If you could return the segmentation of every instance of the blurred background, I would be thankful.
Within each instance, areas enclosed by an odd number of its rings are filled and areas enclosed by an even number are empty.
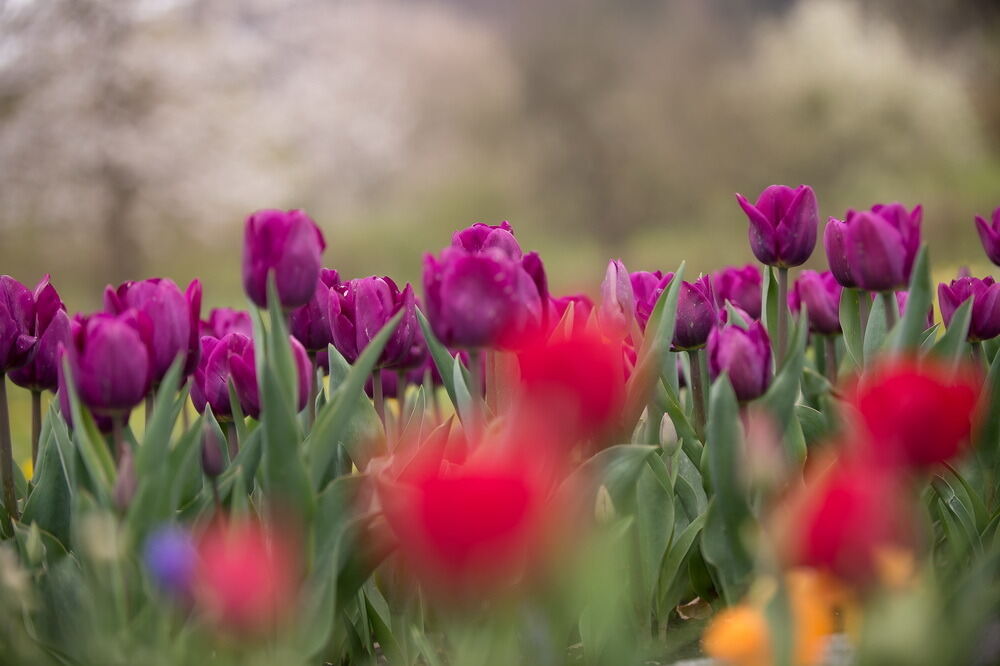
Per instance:
[[[71,310],[99,307],[104,284],[157,275],[205,282],[206,306],[244,304],[239,274],[242,220],[258,207],[305,208],[326,232],[326,263],[350,277],[376,273],[418,281],[422,252],[439,250],[457,227],[510,219],[525,248],[542,251],[555,292],[597,289],[608,257],[621,257],[632,270],[672,269],[684,258],[695,272],[752,259],[734,191],[752,197],[770,183],[814,185],[824,218],[883,200],[925,204],[926,234],[937,266],[970,263],[987,271],[971,219],[1000,205],[1000,3],[995,0],[544,0],[0,0],[0,270],[33,285],[48,271]]]

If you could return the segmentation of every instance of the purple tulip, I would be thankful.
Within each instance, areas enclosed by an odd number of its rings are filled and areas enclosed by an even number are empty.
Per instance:
[[[401,292],[395,282],[389,278],[372,276],[346,282],[331,293],[329,305],[329,317],[334,345],[349,363],[354,363],[371,341],[394,315],[402,310],[404,315],[384,348],[376,367],[395,369],[413,368],[423,362],[426,350],[416,317],[416,302],[412,287],[408,283]]]
[[[507,342],[518,339],[528,331],[543,324],[543,304],[538,285],[519,260],[514,259],[502,249],[493,246],[475,254],[453,246],[444,249],[439,257],[425,254],[423,277],[427,314],[435,335],[447,347],[468,348],[498,347]]]
[[[613,260],[609,262],[605,277],[601,287],[602,299],[597,312],[597,317],[600,327],[606,336],[612,339],[623,340],[630,334],[635,319],[636,303],[631,277],[621,260]]]
[[[199,412],[203,412],[206,406],[210,406],[218,420],[228,420],[232,418],[231,405],[228,386],[232,378],[231,358],[241,356],[249,349],[249,357],[253,359],[253,346],[251,338],[240,333],[232,332],[219,339],[209,336],[203,336],[200,341],[201,351],[201,359],[194,373],[191,394],[192,401]]]
[[[67,349],[73,377],[81,403],[97,415],[115,418],[125,418],[132,409],[143,401],[151,386],[151,367],[149,351],[152,335],[152,323],[144,313],[134,310],[127,310],[121,314],[99,313],[80,319],[71,344]]]
[[[243,348],[242,352],[229,354],[229,364],[235,388],[241,407],[245,414],[255,419],[260,418],[261,406],[253,344],[251,343]],[[312,365],[305,349],[294,337],[288,336],[297,370],[298,398],[298,411],[304,409],[308,403],[312,370]]]
[[[513,229],[508,221],[504,221],[499,225],[493,226],[482,223],[477,223],[465,229],[455,233],[453,237],[452,246],[473,254],[483,253],[493,248],[499,249],[510,258],[519,262],[524,254],[514,235]]]
[[[711,277],[705,274],[693,283],[684,281],[681,283],[676,312],[676,324],[673,340],[673,349],[678,350],[699,349],[705,345],[717,319],[717,310],[711,284]]]
[[[1000,335],[1000,285],[991,277],[982,278],[962,277],[947,284],[941,283],[938,289],[939,303],[944,324],[949,327],[956,309],[969,298],[973,298],[972,315],[967,337],[969,341],[975,342],[991,339]]]
[[[798,314],[804,305],[806,309],[811,331],[820,335],[833,335],[841,332],[839,311],[842,288],[831,271],[819,272],[804,270],[794,284],[788,296],[788,305],[793,313]]]
[[[36,287],[34,292],[35,314],[30,333],[38,339],[33,357],[28,363],[10,372],[10,378],[16,385],[35,391],[49,390],[54,392],[58,386],[59,348],[70,344],[71,336],[70,321],[63,303],[46,275]]]
[[[711,377],[714,381],[723,372],[727,373],[739,402],[747,402],[760,396],[767,390],[771,377],[771,350],[769,338],[763,326],[759,321],[755,321],[745,330],[737,326],[713,329],[708,340],[708,363]]]
[[[230,333],[239,333],[249,338],[253,337],[253,328],[249,312],[227,308],[214,308],[209,314],[209,318],[200,322],[199,329],[200,337],[209,336],[221,339]]]
[[[816,243],[818,224],[818,207],[814,192],[809,186],[801,185],[797,188],[778,185],[772,185],[763,191],[754,205],[739,193],[735,196],[750,221],[749,236],[751,249],[758,260],[767,265],[787,268],[803,264],[813,252]]]
[[[660,271],[649,272],[645,271],[638,271],[629,274],[629,279],[631,286],[634,305],[634,314],[640,329],[645,330],[646,326],[658,299],[673,277],[673,273],[664,274]]]
[[[899,317],[904,315],[908,299],[908,291],[899,291],[895,293]],[[927,329],[934,325],[934,310],[932,305],[928,310],[925,321]],[[874,300],[875,296],[873,293],[872,297]]]
[[[9,276],[4,275],[0,277],[0,374],[25,365],[31,358],[34,352],[37,339],[32,332],[35,319],[35,302],[32,293],[20,282]]]
[[[977,229],[984,249],[987,255],[995,265],[1000,266],[1000,206],[993,211],[990,223],[984,218],[980,216],[976,216],[975,220]]]
[[[197,328],[200,314],[201,286],[199,281],[192,282],[186,296],[171,279],[154,278],[137,282],[127,282],[114,289],[110,286],[106,288],[104,296],[105,311],[111,314],[120,314],[130,309],[143,313],[153,325],[150,352],[153,386],[158,385],[176,358],[181,354],[185,354],[185,367],[192,348],[192,330]]]
[[[290,333],[310,352],[326,352],[329,344],[333,343],[333,337],[330,318],[330,300],[337,298],[335,289],[340,283],[338,271],[330,269],[322,269],[312,297],[307,304],[293,311],[290,316]]]
[[[914,262],[920,245],[922,209],[919,205],[909,212],[899,203],[885,205],[874,205],[870,211],[849,211],[843,223],[832,218],[828,223],[824,238],[831,270],[839,283],[846,287],[857,287],[875,292],[903,289],[908,285]]]
[[[146,567],[157,586],[164,591],[174,596],[183,598],[188,596],[191,592],[194,579],[197,560],[197,550],[191,535],[184,529],[178,526],[169,525],[158,529],[147,538],[143,550],[143,557]]]
[[[200,359],[200,322],[202,298],[202,285],[199,279],[195,279],[189,285],[185,292],[185,298],[188,304],[190,319],[188,344],[183,374],[185,378],[192,375]]]
[[[728,267],[716,272],[712,276],[712,285],[718,307],[724,310],[726,302],[729,302],[749,315],[753,319],[759,319],[762,311],[762,273],[758,266],[749,264],[742,268]]]
[[[251,301],[262,308],[267,308],[267,278],[270,271],[275,274],[278,296],[283,309],[289,310],[305,305],[313,297],[321,266],[321,256],[326,244],[322,233],[313,220],[300,210],[283,211],[271,209],[258,211],[247,218],[245,230],[243,265],[243,280],[244,288]]]

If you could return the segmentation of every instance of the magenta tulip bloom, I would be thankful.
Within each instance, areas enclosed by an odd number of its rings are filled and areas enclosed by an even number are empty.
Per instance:
[[[711,284],[711,277],[705,274],[693,283],[683,281],[680,286],[676,315],[676,324],[673,340],[673,349],[678,350],[687,350],[698,349],[704,346],[717,321],[717,310]],[[666,279],[667,284],[673,277],[671,273]]]
[[[197,328],[200,315],[201,289],[200,281],[194,280],[185,295],[171,279],[155,278],[136,282],[127,282],[114,289],[108,285],[105,291],[104,299],[105,311],[112,314],[120,314],[131,308],[142,313],[150,320],[152,327],[150,352],[153,386],[157,385],[163,378],[170,366],[179,355],[185,355],[185,366],[188,355],[197,354],[197,350],[192,351],[192,331]]]
[[[641,329],[645,330],[646,326],[658,299],[673,277],[673,273],[669,273],[665,276],[661,271],[637,271],[629,274],[629,280],[631,284],[635,318]]]
[[[253,345],[250,337],[233,331],[220,339],[205,335],[200,339],[201,359],[194,373],[191,394],[192,401],[199,412],[203,412],[206,406],[210,406],[217,419],[228,420],[232,418],[232,412],[228,386],[232,378],[231,358],[245,355],[248,349],[251,362],[253,357]]]
[[[35,314],[30,333],[38,339],[34,354],[28,363],[10,372],[10,378],[16,385],[35,391],[49,390],[56,391],[58,386],[58,371],[60,360],[60,346],[67,347],[71,341],[70,321],[60,297],[46,275],[34,290]]]
[[[561,320],[571,303],[574,309],[573,316],[573,327],[574,331],[581,331],[586,325],[594,308],[594,303],[586,294],[575,294],[557,298],[550,298],[550,309],[553,314],[553,326]]]
[[[739,402],[747,402],[765,394],[771,379],[771,350],[769,338],[763,326],[759,321],[755,321],[745,330],[737,326],[713,329],[708,340],[708,362],[710,374],[713,381],[724,372],[727,373]]]
[[[254,356],[254,350],[252,342],[240,352],[231,354],[229,361],[235,388],[241,407],[245,414],[255,419],[259,418],[261,411],[261,403]],[[305,348],[293,337],[289,336],[294,361],[296,366],[298,383],[298,411],[304,409],[308,403],[312,370],[312,366]]]
[[[600,326],[605,335],[612,339],[623,340],[630,334],[635,319],[636,305],[631,276],[621,260],[613,260],[609,262],[605,277],[601,287],[602,299],[597,312],[597,319]]]
[[[995,265],[1000,266],[1000,206],[993,211],[990,223],[982,216],[976,216],[975,220],[977,229],[984,249],[987,255]]]
[[[833,335],[841,332],[839,311],[842,288],[830,270],[821,273],[807,270],[802,272],[794,284],[788,296],[788,305],[793,313],[798,314],[803,306],[806,307],[810,330],[820,335]]]
[[[940,284],[938,290],[940,309],[945,325],[949,327],[956,309],[969,298],[973,298],[972,315],[967,337],[969,341],[975,342],[991,339],[1000,335],[1000,285],[991,277],[982,278],[964,277],[953,281],[949,284]]]
[[[329,305],[329,317],[334,345],[349,363],[354,363],[371,341],[397,312],[403,311],[402,318],[383,350],[376,367],[395,369],[409,369],[422,363],[427,351],[416,317],[416,303],[412,285],[406,284],[402,292],[391,278],[373,276],[346,282],[331,293]]]
[[[200,337],[208,336],[221,339],[230,333],[239,333],[249,338],[253,337],[253,327],[249,312],[227,308],[213,308],[209,314],[209,318],[200,322],[199,329]]]
[[[719,309],[724,309],[727,302],[744,311],[753,319],[759,319],[762,311],[762,273],[759,267],[751,263],[742,268],[728,267],[716,272],[712,276],[712,286]]]
[[[844,222],[832,219],[828,223],[824,238],[831,270],[840,284],[846,287],[856,287],[875,292],[903,289],[908,285],[921,240],[922,207],[918,206],[909,212],[899,203],[885,205],[874,205],[870,211],[849,211]]]
[[[513,258],[503,248],[491,247],[476,253],[452,246],[444,249],[439,257],[425,254],[423,277],[427,314],[435,335],[447,347],[468,348],[498,347],[507,342],[520,338],[526,331],[541,326],[543,321],[543,303],[536,281],[519,260]]]
[[[143,401],[150,389],[152,376],[149,350],[153,333],[151,321],[144,313],[130,309],[120,314],[100,313],[80,319],[80,327],[75,327],[72,343],[67,349],[73,378],[81,403],[97,415],[124,419],[132,409]]]
[[[509,222],[504,221],[499,225],[493,226],[482,223],[477,223],[465,229],[455,233],[453,237],[452,246],[473,254],[478,254],[494,248],[498,249],[512,259],[518,261],[522,259],[524,253],[514,236],[513,230]]]
[[[32,292],[20,282],[9,276],[3,274],[0,278],[0,374],[22,366],[32,359],[37,339],[33,333],[35,319],[35,302]]]
[[[333,337],[330,316],[330,300],[338,297],[335,288],[340,284],[338,271],[330,269],[322,269],[312,297],[307,304],[293,311],[290,316],[290,332],[310,353],[326,352],[329,344],[333,343]]]
[[[746,198],[737,193],[737,200],[750,221],[749,236],[751,249],[758,260],[767,265],[787,268],[804,264],[815,249],[818,225],[818,207],[815,195],[811,187],[802,185],[795,189],[781,185],[772,185],[763,191],[755,204],[750,204]]]
[[[267,275],[274,272],[278,295],[283,309],[288,310],[306,305],[314,294],[317,280],[320,274],[322,253],[325,248],[325,242],[322,233],[314,221],[302,211],[261,210],[248,217],[245,229],[243,267],[243,280],[244,288],[251,301],[261,308],[267,308]]]

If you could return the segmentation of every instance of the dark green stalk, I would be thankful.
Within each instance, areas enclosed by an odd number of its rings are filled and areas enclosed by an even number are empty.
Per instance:
[[[706,400],[702,358],[703,356],[698,349],[687,350],[690,364],[691,388],[694,406],[695,428],[696,434],[700,440],[704,441],[704,437],[706,418]]]
[[[38,461],[38,451],[40,446],[41,426],[42,421],[41,396],[41,391],[37,390],[31,390],[32,435],[32,462],[33,468],[37,467]]]
[[[317,368],[317,353],[313,352],[309,354],[310,362],[310,373],[309,393],[307,411],[307,424],[311,429],[316,417],[316,402],[318,395]]]
[[[887,331],[891,331],[898,319],[898,304],[894,292],[890,291],[881,292],[885,313]]]
[[[145,426],[148,428],[150,422],[153,414],[155,398],[154,392],[152,388],[145,398]]]
[[[838,366],[836,346],[837,338],[833,335],[824,336],[824,340],[826,359],[825,363],[826,367],[826,375],[831,384],[836,384],[838,377]]]
[[[2,479],[4,503],[8,513],[13,520],[17,520],[19,516],[14,482],[12,445],[7,393],[6,388],[6,373],[0,373],[0,475]]]
[[[401,441],[405,425],[404,421],[406,410],[406,394],[407,384],[406,373],[402,370],[397,370],[397,392],[398,414],[399,414],[397,426],[397,440]]]
[[[226,434],[227,444],[230,460],[234,459],[238,453],[239,449],[239,437],[238,430],[233,422],[229,421],[223,425]]]
[[[865,334],[867,327],[871,309],[872,298],[870,292],[862,289],[858,289],[859,301],[859,306],[860,328],[861,338],[864,339]]]
[[[788,303],[788,267],[778,267],[778,306],[777,339],[777,364],[783,363],[787,348],[789,320]]]
[[[122,455],[124,445],[124,425],[125,417],[116,414],[112,419],[112,452],[117,467]]]

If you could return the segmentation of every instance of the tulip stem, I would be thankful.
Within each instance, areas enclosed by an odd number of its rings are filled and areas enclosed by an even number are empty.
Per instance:
[[[145,396],[145,427],[148,429],[152,416],[154,408],[154,394],[152,390]]]
[[[382,378],[380,369],[376,368],[372,373],[373,387],[373,401],[376,412],[385,430],[386,426]]]
[[[8,514],[12,519],[17,520],[19,516],[14,482],[12,445],[6,385],[6,373],[0,373],[0,477],[2,477],[4,504]]]
[[[859,306],[860,328],[861,338],[863,341],[868,323],[871,307],[871,296],[866,290],[858,289],[859,301]]]
[[[483,361],[482,352],[478,349],[473,349],[469,351],[470,388],[470,419],[469,430],[472,439],[478,438],[483,418]]]
[[[984,356],[982,348],[982,343],[979,341],[975,341],[970,344],[971,350],[971,357],[977,368],[981,368],[984,364]]]
[[[778,267],[778,310],[777,333],[777,361],[779,368],[784,359],[786,353],[787,345],[789,320],[788,303],[788,274],[789,272],[787,267]]]
[[[831,384],[836,384],[838,377],[837,346],[836,348],[837,339],[835,335],[824,336],[825,354],[826,375]]]
[[[112,433],[113,455],[117,467],[122,455],[124,446],[123,423],[124,419],[118,415],[112,416]]]
[[[706,419],[705,386],[703,371],[702,355],[698,349],[687,350],[690,364],[691,388],[694,406],[695,426],[696,434],[703,442]]]
[[[188,408],[189,397],[186,397],[181,407],[181,415],[183,432],[187,433],[190,428],[190,416]],[[182,392],[187,383],[186,379],[183,385],[182,383]]]
[[[894,292],[890,291],[881,292],[885,312],[886,326],[887,332],[892,330],[898,319],[898,304]]]
[[[227,447],[231,461],[235,458],[239,450],[238,431],[234,422],[228,422],[224,424],[227,441]]]
[[[38,451],[40,446],[41,426],[42,417],[41,412],[41,391],[37,390],[31,390],[31,397],[32,433],[32,461],[33,469],[37,468],[38,460]]]
[[[317,353],[314,352],[309,355],[311,372],[310,376],[308,404],[307,409],[307,424],[311,429],[316,417],[316,402],[318,395],[317,366],[318,368],[317,357]]]

